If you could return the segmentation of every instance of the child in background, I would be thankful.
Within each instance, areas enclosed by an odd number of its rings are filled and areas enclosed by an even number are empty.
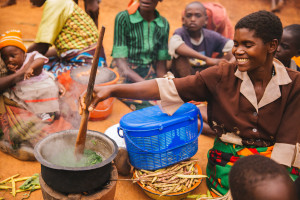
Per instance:
[[[280,60],[283,64],[283,65],[287,67],[295,70],[300,71],[300,66],[297,65],[294,59],[299,56],[300,56],[300,24],[293,24],[288,26],[284,27],[281,42],[278,47],[275,57]]]
[[[166,62],[170,59],[168,52],[169,23],[164,17],[160,15],[156,8],[159,2],[163,0],[146,0],[136,1],[132,0],[127,9],[118,13],[115,18],[114,33],[114,41],[112,53],[113,60],[110,67],[117,69],[120,76],[120,82],[129,83],[133,83],[164,76],[168,72]],[[125,104],[133,110],[137,110],[143,108],[151,106],[157,102],[140,101],[129,99],[121,99]]]
[[[202,3],[195,1],[187,5],[184,12],[183,21],[183,26],[175,31],[169,42],[169,53],[173,58],[171,67],[172,71],[176,77],[182,77],[193,74],[197,71],[201,71],[209,66],[216,65],[221,59],[218,58],[225,58],[229,60],[232,57],[231,50],[233,46],[233,41],[224,37],[218,33],[214,31],[203,28],[207,23],[207,19],[206,10]]]
[[[226,8],[219,3],[213,2],[204,2],[202,3],[206,9],[207,18],[207,22],[206,27],[207,29],[215,31],[219,33],[225,37],[231,39],[233,39],[234,33],[234,29],[230,20],[227,14]]]
[[[24,76],[24,80],[11,87],[8,91],[4,92],[5,85],[1,85],[1,90],[6,97],[13,100],[26,109],[34,113],[45,122],[52,123],[55,117],[55,112],[59,112],[59,106],[58,102],[59,90],[51,74],[43,70],[43,66],[48,60],[47,58],[35,51],[31,53],[26,53],[27,51],[22,41],[20,31],[12,30],[7,32],[0,37],[0,50],[1,56],[8,70],[8,74],[13,74],[20,70],[25,70]]]
[[[234,164],[230,172],[229,177],[229,182],[232,198],[234,200],[297,200],[296,188],[293,182],[289,176],[285,168],[269,158],[259,155],[254,155],[250,156],[247,156],[240,159]]]

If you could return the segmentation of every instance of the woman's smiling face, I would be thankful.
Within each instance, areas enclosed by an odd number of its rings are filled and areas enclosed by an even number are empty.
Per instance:
[[[237,65],[239,70],[243,72],[246,71],[250,71],[258,69],[265,66],[266,60],[267,62],[268,48],[268,43],[264,43],[262,39],[257,37],[255,37],[255,32],[254,30],[250,30],[246,28],[235,29],[234,42],[234,47],[232,48],[232,52],[236,59]]]

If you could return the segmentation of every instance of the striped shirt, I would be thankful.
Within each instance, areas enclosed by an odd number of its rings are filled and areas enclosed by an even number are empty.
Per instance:
[[[119,13],[116,17],[115,21],[114,36],[114,42],[112,54],[112,58],[127,58],[129,63],[137,65],[144,65],[153,64],[153,61],[162,60],[169,60],[168,47],[169,25],[168,21],[163,17],[155,10],[156,17],[153,21],[149,22],[143,19],[138,10],[133,14],[129,15],[127,11],[123,11]]]

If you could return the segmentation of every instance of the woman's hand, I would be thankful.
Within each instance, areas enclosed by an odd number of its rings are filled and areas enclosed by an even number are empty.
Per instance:
[[[83,93],[79,98],[79,114],[81,115],[83,112],[83,110],[87,109],[87,106],[88,106],[88,111],[90,112],[93,111],[99,102],[104,100],[110,97],[111,97],[112,87],[113,86],[97,86],[99,87],[95,87],[92,96],[91,103],[88,105],[87,105],[86,104],[86,92]]]

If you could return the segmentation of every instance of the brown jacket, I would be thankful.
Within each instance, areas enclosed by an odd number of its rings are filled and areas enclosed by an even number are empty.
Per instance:
[[[273,63],[276,73],[270,81],[260,102],[258,104],[253,85],[249,77],[246,72],[240,72],[234,64],[222,63],[222,65],[209,68],[195,75],[177,79],[170,80],[156,79],[159,85],[163,109],[168,107],[168,102],[178,98],[174,92],[169,100],[169,87],[164,87],[167,85],[175,86],[182,103],[182,101],[186,102],[191,100],[208,102],[208,120],[210,125],[223,142],[228,142],[241,145],[254,145],[260,147],[264,147],[274,145],[272,156],[273,159],[282,164],[289,166],[294,165],[299,162],[296,167],[300,167],[300,161],[295,160],[299,152],[296,151],[297,138],[300,138],[300,125],[299,121],[300,113],[300,73],[284,67],[279,61],[274,59]]]

